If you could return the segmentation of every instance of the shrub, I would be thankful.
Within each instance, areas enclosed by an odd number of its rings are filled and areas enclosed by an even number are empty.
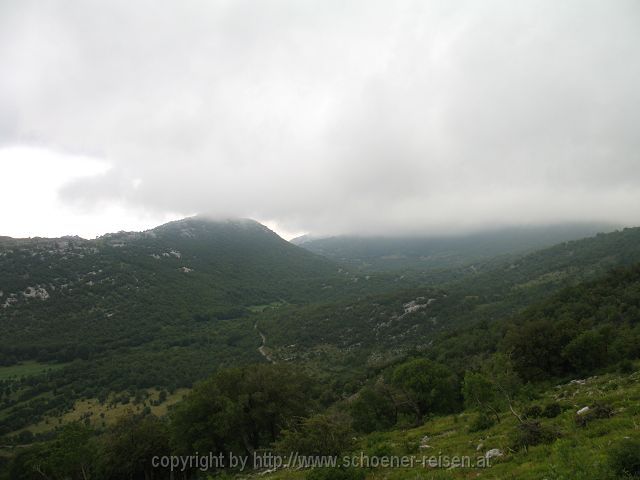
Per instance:
[[[602,458],[598,455],[594,455],[593,449],[583,444],[575,438],[569,438],[556,441],[550,449],[549,455],[546,461],[548,470],[543,478],[550,480],[567,480],[571,479],[590,480],[612,480],[614,476],[606,458]]]
[[[640,437],[624,439],[611,447],[608,456],[610,465],[617,475],[623,477],[640,478]]]
[[[542,412],[542,416],[546,418],[554,418],[561,414],[562,412],[562,408],[560,404],[556,402],[552,402],[552,403],[547,404],[544,408]]]
[[[613,409],[610,405],[601,403],[595,403],[588,411],[580,415],[576,415],[575,420],[576,424],[581,427],[586,427],[592,420],[605,418],[609,418],[613,416]]]
[[[549,427],[543,425],[539,422],[535,421],[527,421],[518,425],[514,438],[513,445],[514,449],[526,448],[532,446],[551,443],[559,437],[559,433],[555,430]]]
[[[339,455],[351,448],[354,434],[349,417],[342,413],[330,413],[328,414],[317,414],[303,420],[292,428],[282,432],[281,440],[276,443],[277,450],[286,454],[290,452],[298,452],[303,455]]]
[[[577,336],[563,349],[562,354],[578,372],[589,372],[607,363],[607,340],[605,336],[598,332],[593,330],[584,332]]]
[[[350,405],[350,411],[354,427],[358,432],[369,433],[375,431],[384,430],[394,425],[397,420],[397,415],[396,408],[390,395],[381,388],[366,387],[362,389],[358,396]]]
[[[540,406],[536,405],[529,405],[524,411],[524,415],[528,418],[538,418],[543,415],[542,414],[542,409]]]
[[[475,417],[473,421],[469,427],[469,432],[476,432],[488,429],[495,425],[496,421],[494,418],[484,413],[480,413]]]
[[[635,371],[635,367],[633,362],[632,361],[628,359],[624,359],[617,365],[617,369],[619,373],[626,374],[630,374],[634,372]]]
[[[426,359],[415,359],[404,363],[395,368],[392,374],[392,384],[398,388],[406,394],[408,403],[412,406],[411,410],[416,416],[416,420],[421,420],[424,415],[456,412],[460,406],[459,383],[454,373],[450,368]]]

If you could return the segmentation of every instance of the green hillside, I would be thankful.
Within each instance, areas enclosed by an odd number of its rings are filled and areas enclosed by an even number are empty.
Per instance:
[[[286,242],[261,225],[248,220],[214,221],[197,218],[171,223],[143,233],[119,233],[88,241],[77,238],[1,240],[2,293],[0,359],[0,471],[8,478],[171,478],[168,470],[151,468],[151,458],[157,454],[188,455],[196,451],[251,456],[257,453],[388,457],[438,452],[483,459],[489,450],[500,449],[489,468],[429,469],[430,478],[572,478],[572,471],[588,472],[579,478],[624,478],[624,469],[633,474],[638,422],[638,367],[640,336],[640,231],[637,227],[565,243],[524,255],[501,255],[468,265],[396,272],[353,271]],[[425,473],[419,468],[306,468],[258,470],[269,478],[405,478]],[[247,474],[228,466],[208,472],[223,477]],[[189,467],[184,478],[207,478],[198,468]]]
[[[252,307],[274,303],[299,302],[328,295],[327,285],[347,283],[330,262],[290,244],[260,224],[249,220],[212,221],[192,217],[140,233],[118,233],[91,240],[76,238],[15,240],[3,238],[0,247],[0,327],[2,331],[0,362],[8,372],[0,375],[13,377],[12,395],[3,397],[0,413],[4,418],[1,429],[6,432],[38,420],[45,411],[61,412],[82,397],[106,397],[110,392],[131,391],[153,387],[173,389],[188,386],[224,365],[260,361],[260,338],[253,328]],[[42,365],[40,370],[25,370],[20,367],[30,362]]]
[[[640,228],[634,228],[561,244],[523,256],[497,260],[467,270],[467,274],[463,279],[415,288],[402,288],[385,294],[364,296],[355,300],[298,306],[287,306],[266,312],[259,322],[275,355],[281,358],[309,359],[313,364],[332,368],[342,364],[348,372],[355,366],[377,365],[400,358],[412,350],[437,350],[449,362],[463,362],[457,349],[463,344],[468,354],[485,349],[499,333],[495,328],[489,328],[493,323],[514,316],[527,307],[568,286],[599,277],[611,269],[640,262]],[[478,330],[469,333],[470,326]],[[453,349],[452,342],[459,344]]]

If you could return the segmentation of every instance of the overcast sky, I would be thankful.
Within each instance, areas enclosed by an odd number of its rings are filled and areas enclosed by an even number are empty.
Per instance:
[[[167,220],[196,213],[257,218],[289,237],[297,232],[328,233],[446,232],[500,225],[594,220],[640,225],[640,2],[636,0],[313,1],[229,0],[175,1],[2,0],[0,6],[0,235],[26,236],[74,233],[89,237],[110,231],[147,228]]]

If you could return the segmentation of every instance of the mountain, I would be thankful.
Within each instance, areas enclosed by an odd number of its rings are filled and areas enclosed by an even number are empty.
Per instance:
[[[628,228],[623,230],[563,243],[531,253],[484,264],[480,269],[470,265],[464,278],[438,284],[425,284],[419,287],[399,288],[391,292],[318,305],[285,306],[264,313],[260,323],[267,337],[274,358],[309,363],[321,369],[349,371],[357,367],[381,365],[401,358],[414,349],[437,352],[448,362],[466,362],[470,355],[480,352],[496,341],[493,335],[500,335],[502,331],[489,329],[492,324],[515,316],[528,306],[542,301],[565,288],[596,279],[613,269],[640,263],[640,228]]]
[[[134,397],[139,408],[154,395],[177,393],[223,368],[256,363],[290,363],[312,372],[339,397],[352,395],[369,369],[383,368],[418,350],[460,370],[475,355],[496,347],[504,320],[520,314],[526,307],[572,285],[591,280],[615,267],[640,262],[640,228],[628,229],[558,245],[524,255],[503,255],[471,265],[442,262],[453,266],[416,274],[411,271],[354,271],[285,241],[256,221],[242,219],[214,220],[194,216],[143,232],[118,232],[91,241],[77,237],[18,239],[0,237],[0,331],[0,435],[20,431],[29,425],[41,432],[51,431],[51,422],[82,409],[81,399],[107,411],[113,403],[127,404]],[[472,258],[468,250],[455,258]],[[512,244],[507,238],[500,245]]]
[[[141,332],[143,323],[155,331],[162,324],[189,320],[195,317],[204,319],[229,318],[238,315],[249,306],[303,298],[320,289],[326,279],[335,276],[336,269],[330,262],[291,245],[257,222],[246,220],[209,221],[201,218],[191,218],[167,224],[145,232],[121,232],[90,240],[68,237],[58,239],[4,240],[0,252],[0,268],[3,273],[0,285],[0,323],[11,344],[2,343],[0,354],[20,359],[31,358],[72,360],[80,338],[83,348],[107,348],[110,343],[150,335],[148,331]]]
[[[210,302],[229,300],[249,305],[288,292],[297,279],[326,275],[335,270],[330,263],[293,246],[259,223],[247,219],[214,221],[196,217],[170,223],[144,232],[122,232],[106,235],[95,240],[84,240],[78,237],[65,237],[58,239],[3,239],[0,243],[3,274],[1,289],[8,295],[19,293],[36,284],[62,295],[62,290],[76,289],[89,282],[94,286],[116,281],[111,275],[130,275],[138,284],[144,279],[157,288],[165,288],[168,282],[178,288],[188,286],[187,290],[204,283],[207,288],[205,299]],[[28,298],[22,295],[14,295],[19,303]],[[154,280],[163,275],[167,276],[162,284]],[[114,270],[107,273],[104,267]]]
[[[591,236],[597,233],[614,231],[616,227],[609,224],[568,224],[536,227],[516,227],[497,229],[458,235],[392,236],[350,236],[316,237],[312,235],[305,235],[292,239],[292,243],[342,264],[365,270],[388,270],[442,268],[451,268],[506,254],[519,254],[547,247],[559,243]]]
[[[88,241],[78,237],[18,239],[3,237],[0,241],[0,329],[0,365],[32,365],[48,374],[38,385],[12,385],[23,401],[10,403],[10,412],[1,413],[6,405],[0,404],[0,414],[5,416],[3,428],[19,427],[29,414],[36,418],[46,411],[68,405],[81,396],[94,397],[110,392],[154,387],[173,388],[188,386],[225,364],[260,361],[260,337],[253,327],[252,311],[262,309],[271,304],[304,302],[321,298],[340,289],[326,288],[349,283],[332,262],[286,242],[266,227],[252,220],[238,219],[216,221],[194,216],[143,232],[119,232]],[[56,395],[35,401],[39,393],[56,390]]]

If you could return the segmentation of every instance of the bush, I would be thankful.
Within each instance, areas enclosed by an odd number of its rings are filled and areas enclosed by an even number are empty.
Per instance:
[[[550,449],[549,455],[546,461],[548,469],[543,478],[550,480],[566,480],[570,479],[591,480],[612,480],[614,476],[606,458],[602,458],[598,455],[594,455],[593,449],[586,445],[581,444],[581,442],[575,438],[568,438],[556,441]]]
[[[535,421],[527,421],[518,425],[513,442],[514,449],[519,449],[537,445],[551,443],[559,437],[559,433],[555,430],[549,427],[543,425],[539,422]]]
[[[542,416],[542,409],[540,406],[536,405],[529,405],[524,411],[524,415],[528,418],[538,418]]]
[[[611,447],[608,456],[610,465],[617,475],[623,477],[640,478],[640,437],[624,439]]]
[[[607,363],[607,340],[605,336],[598,332],[592,330],[583,332],[575,338],[563,349],[562,353],[563,357],[569,361],[576,371],[585,373],[590,372]]]
[[[298,452],[303,455],[339,455],[351,448],[354,434],[349,417],[341,413],[330,413],[328,414],[317,414],[302,421],[291,428],[282,432],[281,440],[276,443],[276,449],[286,455],[290,452]]]
[[[366,387],[360,391],[359,396],[350,404],[350,411],[354,427],[357,431],[365,433],[370,433],[374,431],[384,430],[394,425],[397,420],[396,408],[390,395],[385,393],[381,388]]]
[[[552,402],[552,403],[547,404],[542,412],[542,416],[546,418],[554,418],[561,414],[562,412],[562,408],[560,404],[556,402]]]
[[[415,359],[404,363],[395,368],[392,374],[392,384],[405,393],[407,397],[408,403],[412,405],[412,412],[417,416],[416,420],[421,420],[424,415],[431,414],[452,413],[460,408],[459,382],[454,373],[450,368],[426,359]]]
[[[632,361],[628,359],[624,359],[617,365],[617,369],[619,373],[624,374],[630,374],[634,372],[635,371],[635,367],[633,362]]]
[[[489,416],[484,413],[481,413],[475,417],[473,421],[469,427],[469,432],[471,433],[481,431],[490,428],[495,425],[496,421],[494,418]]]
[[[592,420],[605,418],[609,418],[613,416],[613,409],[610,405],[601,403],[595,403],[588,411],[580,415],[576,415],[575,420],[576,424],[581,427],[586,427]]]

